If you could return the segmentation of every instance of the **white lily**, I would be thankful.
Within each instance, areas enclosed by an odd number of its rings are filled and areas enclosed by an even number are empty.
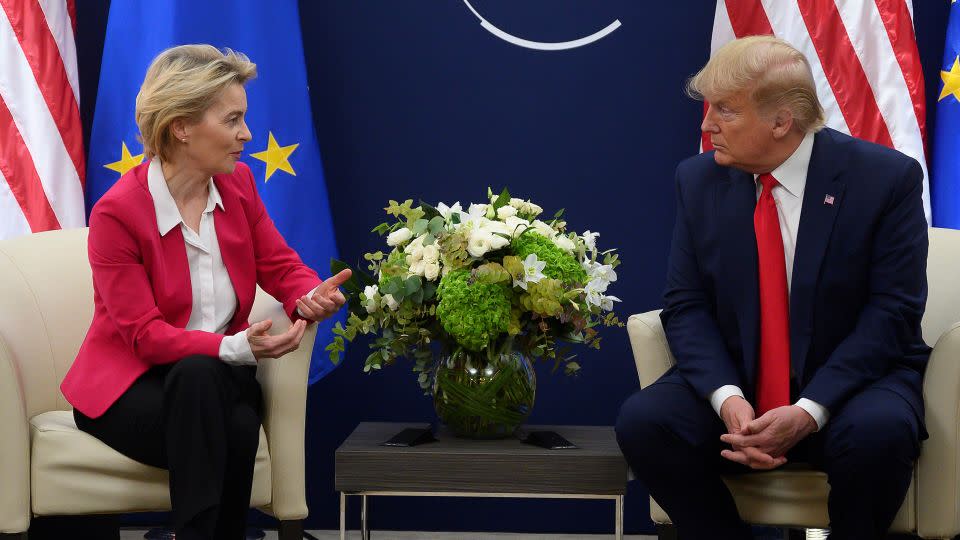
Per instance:
[[[452,205],[448,207],[445,203],[439,202],[436,207],[445,221],[449,222],[454,214],[462,214],[463,212],[462,208],[458,200]]]
[[[528,283],[537,283],[546,276],[542,272],[546,265],[546,261],[539,261],[536,253],[532,253],[527,256],[523,262],[523,275],[521,279],[514,281],[514,286],[519,286],[526,291]]]
[[[582,234],[582,238],[585,245],[590,251],[595,252],[596,250],[596,238],[599,237],[600,233],[594,232],[587,230]]]
[[[604,296],[601,301],[601,309],[605,311],[613,311],[613,302],[618,302],[622,301],[617,297],[613,296]]]
[[[601,289],[601,284],[596,280],[588,282],[584,289],[584,292],[586,296],[586,300],[589,305],[598,306],[598,307],[602,306],[603,300],[603,293],[606,287],[605,286]]]

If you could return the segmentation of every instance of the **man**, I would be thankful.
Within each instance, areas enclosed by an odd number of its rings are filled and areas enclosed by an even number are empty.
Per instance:
[[[832,487],[828,503],[833,539],[882,538],[904,499],[924,431],[921,385],[929,351],[919,331],[926,298],[927,227],[922,207],[922,170],[916,161],[899,153],[825,128],[809,64],[801,53],[782,40],[767,36],[738,39],[723,47],[688,84],[688,93],[710,103],[702,125],[716,149],[681,162],[677,169],[677,218],[672,241],[662,321],[677,365],[655,383],[627,399],[617,423],[618,441],[632,469],[675,523],[680,539],[750,538],[750,529],[739,518],[732,496],[720,479],[721,472],[774,469],[791,460],[805,461],[826,472]]]

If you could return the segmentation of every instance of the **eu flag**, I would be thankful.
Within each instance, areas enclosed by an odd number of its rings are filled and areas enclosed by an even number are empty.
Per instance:
[[[938,99],[936,128],[933,141],[932,196],[932,212],[933,224],[938,227],[960,229],[960,3],[955,2],[951,5],[945,43],[943,62],[940,73],[942,84]]]
[[[336,248],[317,139],[313,128],[297,4],[296,0],[221,0],[217,1],[175,0],[125,0],[111,4],[104,47],[94,120],[91,135],[86,196],[88,210],[121,175],[144,159],[134,115],[136,95],[150,62],[160,51],[177,44],[206,43],[244,53],[257,65],[258,77],[247,84],[248,111],[246,119],[254,139],[246,144],[244,160],[254,172],[262,199],[281,233],[307,264],[325,276]],[[335,367],[323,349],[335,320],[321,322],[309,380],[313,383]]]

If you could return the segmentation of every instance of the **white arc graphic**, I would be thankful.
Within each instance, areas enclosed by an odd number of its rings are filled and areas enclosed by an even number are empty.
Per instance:
[[[481,26],[492,34],[509,43],[522,47],[538,50],[553,51],[570,49],[591,44],[607,36],[622,25],[618,18],[602,29],[592,34],[574,40],[561,42],[543,42],[527,40],[508,33],[498,28],[481,16],[468,0],[463,1],[474,15],[480,20]]]

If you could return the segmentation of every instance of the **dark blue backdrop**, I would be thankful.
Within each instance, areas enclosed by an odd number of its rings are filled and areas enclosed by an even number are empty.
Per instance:
[[[617,311],[622,315],[658,308],[673,215],[672,180],[675,163],[697,151],[700,105],[683,96],[683,82],[707,60],[715,1],[642,2],[634,0],[472,0],[482,16],[505,31],[531,40],[563,41],[589,34],[619,18],[623,26],[593,45],[567,51],[543,52],[513,46],[487,33],[462,1],[302,0],[300,10],[312,102],[340,253],[355,262],[363,252],[382,248],[381,240],[367,231],[382,219],[386,199],[421,198],[429,202],[479,201],[487,187],[509,186],[514,195],[533,199],[551,212],[563,206],[572,229],[601,231],[600,247],[618,247],[624,262],[611,292],[624,300]],[[306,463],[309,528],[335,529],[339,504],[333,486],[333,451],[361,420],[422,421],[432,419],[432,403],[421,394],[408,367],[401,364],[371,377],[361,373],[365,342],[350,348],[345,365],[309,389]],[[382,498],[371,501],[373,527],[382,529],[609,533],[614,510],[610,502],[403,498]],[[531,423],[612,425],[621,402],[639,385],[625,331],[607,331],[601,352],[582,353],[583,375],[573,381],[540,368],[537,403]],[[85,135],[89,135],[109,1],[77,1],[81,104]],[[940,86],[939,72],[949,0],[915,0],[915,23],[927,83],[928,111]],[[643,487],[632,485],[625,506],[627,532],[651,531]],[[358,513],[354,507],[349,517],[356,526]],[[928,134],[935,119],[928,117]]]

